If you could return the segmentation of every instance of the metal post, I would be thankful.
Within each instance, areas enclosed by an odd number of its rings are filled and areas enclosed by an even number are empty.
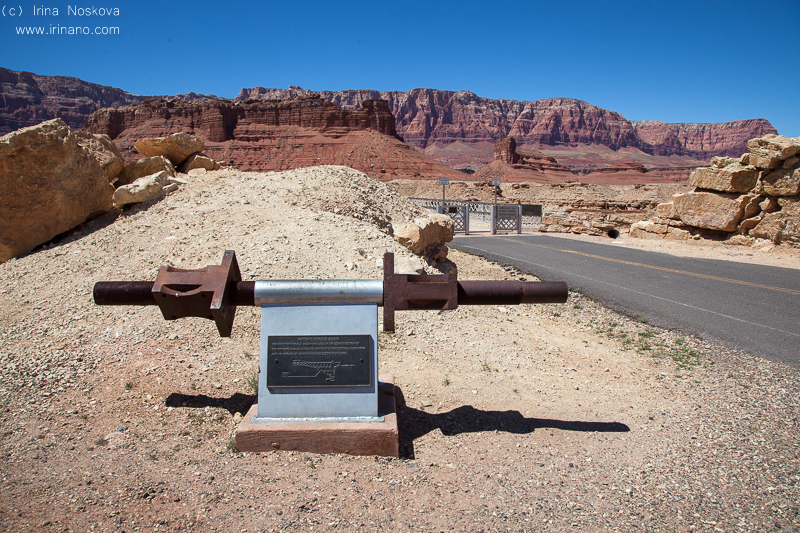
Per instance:
[[[521,235],[522,222],[521,224],[522,210],[522,206],[518,204],[517,217],[516,225],[517,227],[517,233]]]
[[[445,184],[443,184],[442,187],[442,204],[444,207],[445,203]]]
[[[497,202],[497,188],[500,184],[501,181],[500,178],[492,178],[491,182],[494,187],[494,203],[496,206]]]
[[[497,233],[496,228],[496,205],[492,205],[491,207],[490,216],[491,222],[490,226],[491,230],[491,234],[494,235]]]

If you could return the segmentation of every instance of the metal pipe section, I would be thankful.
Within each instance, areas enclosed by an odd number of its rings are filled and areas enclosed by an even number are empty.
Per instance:
[[[376,303],[383,306],[383,280],[272,280],[238,282],[231,294],[231,304],[247,306],[266,304],[317,303]],[[563,282],[475,281],[458,281],[458,305],[517,305],[523,303],[564,303],[568,297],[567,285]],[[153,281],[114,281],[96,283],[93,290],[94,302],[99,305],[157,305],[152,293]]]
[[[373,303],[383,306],[383,280],[377,279],[370,280],[259,280],[255,282],[254,297],[254,305],[275,304],[354,304]]]
[[[93,296],[94,300],[97,305],[156,305],[157,303],[152,294],[153,281],[111,281],[109,282],[98,282],[94,285],[93,292]]]
[[[567,283],[563,282],[522,282],[513,280],[499,281],[458,281],[458,305],[516,305],[528,303],[562,303],[566,302],[568,295]]]
[[[106,281],[95,283],[93,290],[93,297],[96,305],[158,305],[152,293],[154,282],[150,281]],[[254,306],[254,281],[243,281],[234,284],[234,289],[231,294],[231,303],[238,306]]]

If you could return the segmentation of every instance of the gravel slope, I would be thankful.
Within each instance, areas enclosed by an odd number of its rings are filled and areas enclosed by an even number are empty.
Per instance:
[[[403,531],[800,531],[799,512],[798,369],[736,353],[620,316],[575,293],[565,305],[462,307],[451,312],[399,312],[396,334],[380,334],[380,372],[393,375],[401,393],[401,459],[276,452],[259,454],[237,453],[232,439],[238,419],[255,398],[249,385],[258,363],[258,310],[239,308],[231,339],[218,338],[213,323],[195,318],[166,323],[155,308],[99,308],[91,302],[91,287],[98,280],[153,279],[160,264],[194,268],[219,263],[224,249],[236,250],[244,278],[379,278],[379,259],[385,251],[408,255],[387,233],[389,226],[413,215],[402,197],[360,173],[337,166],[267,174],[222,171],[191,177],[191,183],[163,200],[93,221],[56,242],[0,266],[0,421],[0,531],[373,531],[379,528]],[[529,279],[525,274],[454,251],[460,279]]]

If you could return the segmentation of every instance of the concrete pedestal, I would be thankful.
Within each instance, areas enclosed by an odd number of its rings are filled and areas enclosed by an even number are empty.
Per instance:
[[[252,422],[253,418],[257,418],[258,404],[253,404],[236,431],[236,443],[239,451],[262,452],[274,450],[289,450],[316,453],[342,453],[357,455],[399,456],[399,441],[393,376],[382,376],[378,388],[378,411],[384,418],[383,422],[330,422],[324,421]]]

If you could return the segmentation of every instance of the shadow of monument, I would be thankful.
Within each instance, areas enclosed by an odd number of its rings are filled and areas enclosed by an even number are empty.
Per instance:
[[[220,407],[225,409],[232,415],[238,412],[244,415],[256,401],[257,397],[254,395],[248,395],[236,393],[227,398],[218,398],[212,397],[202,394],[194,395],[190,395],[178,393],[172,393],[166,399],[165,404],[169,407],[188,407],[193,408]]]
[[[538,429],[558,429],[568,431],[591,432],[627,432],[631,429],[625,424],[615,422],[598,422],[570,421],[536,418],[527,418],[517,411],[485,411],[476,409],[469,405],[458,407],[448,412],[438,413],[429,413],[406,406],[402,393],[397,387],[395,391],[397,406],[400,443],[400,457],[410,459],[414,459],[414,440],[438,428],[446,437],[466,433],[490,431],[500,431],[517,434],[531,433]]]

